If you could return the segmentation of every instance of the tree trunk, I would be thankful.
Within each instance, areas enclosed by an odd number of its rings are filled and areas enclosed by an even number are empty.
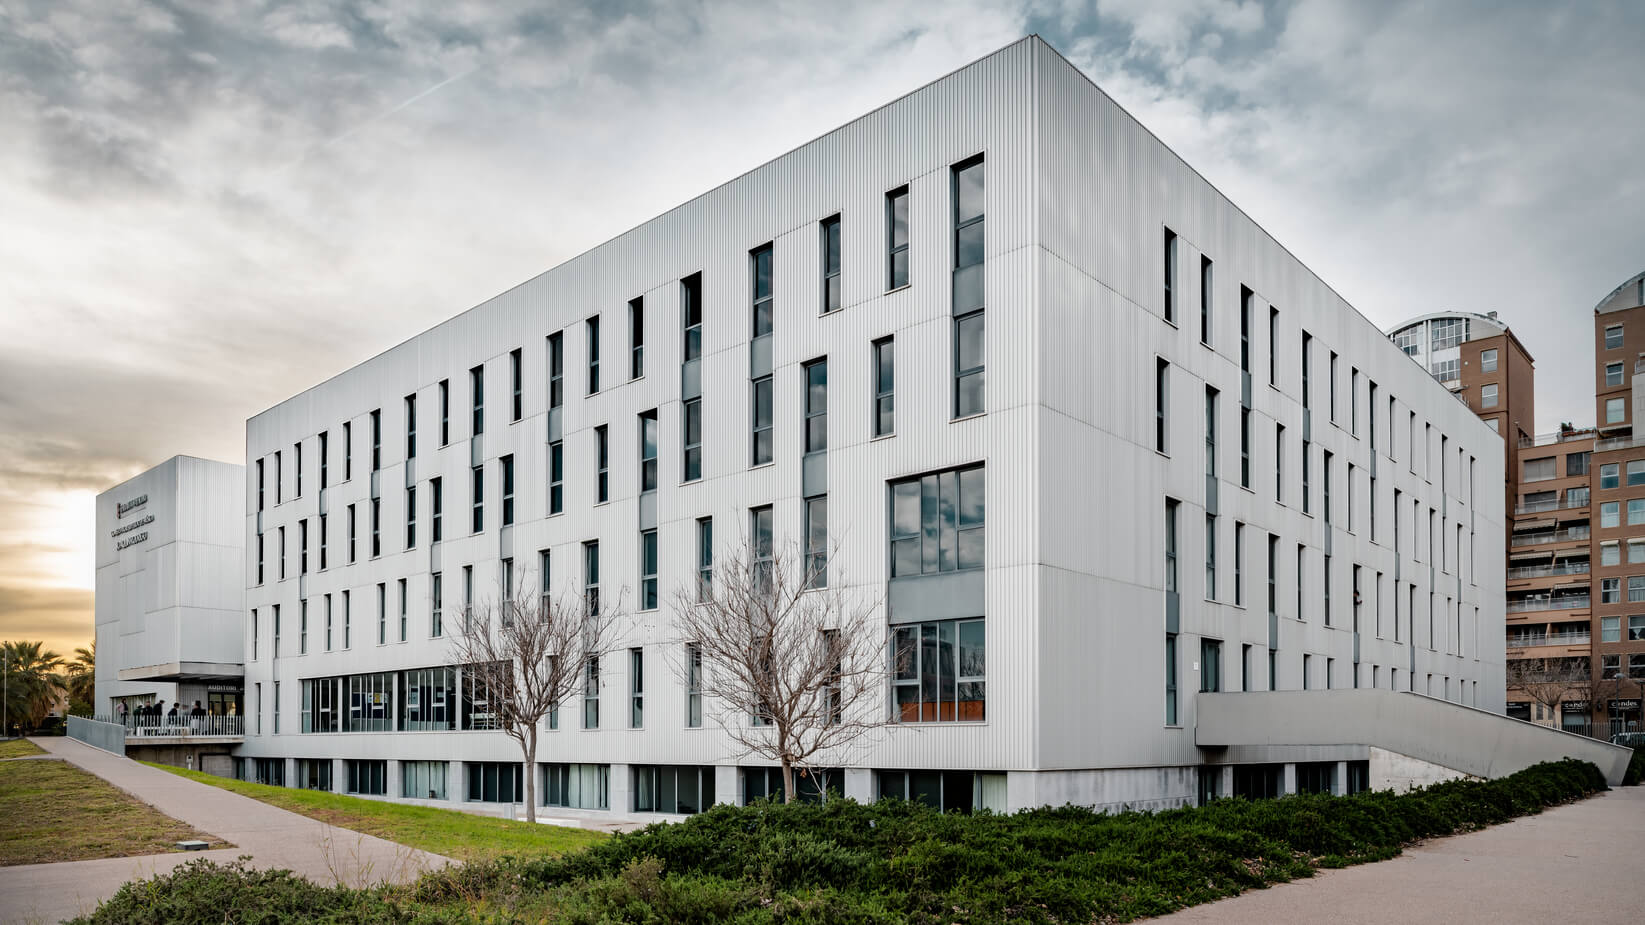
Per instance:
[[[522,743],[525,760],[524,776],[524,789],[526,821],[530,823],[536,823],[535,782],[535,758],[537,742],[537,727],[534,721]]]
[[[796,795],[794,780],[794,769],[791,760],[785,756],[782,760],[782,768],[785,796],[785,803],[794,802]]]

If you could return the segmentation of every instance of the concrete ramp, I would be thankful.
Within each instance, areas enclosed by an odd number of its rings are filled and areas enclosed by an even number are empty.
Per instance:
[[[1196,693],[1196,744],[1204,748],[1253,747],[1365,746],[1384,749],[1475,777],[1498,779],[1538,763],[1571,757],[1594,763],[1613,787],[1620,784],[1632,754],[1627,748],[1419,694],[1369,689],[1348,690]]]

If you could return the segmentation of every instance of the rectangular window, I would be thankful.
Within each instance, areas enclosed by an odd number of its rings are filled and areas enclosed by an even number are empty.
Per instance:
[[[600,587],[600,561],[598,541],[588,541],[583,544],[584,586],[584,599],[586,612],[592,615],[601,611]]]
[[[1620,349],[1623,345],[1623,326],[1620,324],[1606,326],[1604,330],[1604,341],[1605,349],[1609,350],[1614,349]]]
[[[549,446],[549,515],[561,514],[564,509],[564,453],[562,441],[553,441]]]
[[[1628,641],[1633,642],[1645,641],[1645,615],[1631,615],[1628,619]]]
[[[891,545],[894,577],[942,572],[984,567],[985,470],[981,465],[968,468],[938,472],[890,483],[892,511]]]
[[[1241,692],[1248,692],[1254,690],[1252,679],[1251,661],[1253,645],[1249,644],[1241,644]]]
[[[631,648],[629,652],[630,672],[630,699],[631,703],[630,720],[630,728],[643,728],[644,674],[643,648]]]
[[[641,532],[641,572],[639,610],[657,610],[659,599],[658,576],[658,534],[656,529]]]
[[[757,338],[772,333],[774,320],[774,263],[773,245],[767,244],[750,251],[751,291],[752,295],[751,312],[751,336]]]
[[[1601,617],[1601,643],[1615,643],[1621,641],[1621,618],[1617,616]]]
[[[463,604],[461,612],[465,630],[469,628],[473,620],[474,598],[473,568],[470,564],[462,567],[462,588]]]
[[[1221,640],[1201,639],[1201,692],[1218,692],[1222,690],[1222,659]]]
[[[431,576],[430,633],[431,637],[438,638],[443,635],[443,577],[441,572],[434,572]]]
[[[1329,419],[1334,423],[1337,419],[1337,398],[1338,356],[1334,351],[1330,351],[1328,358],[1328,409]]]
[[[637,297],[628,303],[630,367],[630,379],[635,380],[644,376],[645,314],[645,310],[643,297]]]
[[[443,479],[433,477],[430,481],[431,503],[431,542],[440,542],[443,537]]]
[[[385,795],[387,791],[386,782],[386,760],[346,759],[347,785],[347,793],[362,795]]]
[[[599,656],[591,656],[586,659],[583,693],[583,728],[592,730],[599,728],[599,701],[600,695]]]
[[[294,473],[295,485],[294,498],[300,498],[302,494],[302,461],[303,457],[302,448],[302,442],[293,443]]]
[[[1601,566],[1615,566],[1621,564],[1620,559],[1620,544],[1616,541],[1609,541],[1600,543],[1601,561]]]
[[[682,402],[683,429],[682,460],[682,481],[688,482],[702,479],[702,403],[700,398],[686,400]]]
[[[835,311],[842,307],[841,278],[841,217],[836,215],[822,221],[820,228],[822,265],[821,295],[822,299],[822,314]]]
[[[1166,321],[1175,324],[1176,316],[1175,283],[1177,258],[1177,237],[1171,229],[1165,227],[1163,241],[1163,316]]]
[[[370,554],[372,558],[380,557],[381,553],[381,499],[373,498],[370,502],[370,531],[371,535]]]
[[[274,475],[273,479],[275,491],[275,505],[282,503],[282,457],[280,451],[274,452]]]
[[[1267,567],[1267,613],[1271,616],[1277,616],[1277,589],[1278,537],[1270,533],[1268,540]]]
[[[1248,375],[1251,371],[1251,358],[1250,349],[1252,318],[1252,308],[1253,294],[1251,290],[1242,284],[1240,290],[1240,366],[1242,371]]]
[[[256,534],[257,556],[257,584],[262,585],[265,581],[265,535],[261,533]]]
[[[1601,578],[1600,603],[1605,604],[1620,603],[1620,578]]]
[[[594,316],[586,320],[585,325],[587,348],[587,394],[592,395],[600,392],[600,316]]]
[[[1301,510],[1306,514],[1311,512],[1311,441],[1303,440],[1301,447]]]
[[[408,592],[407,579],[398,579],[398,615],[399,641],[404,642],[408,640]]]
[[[260,512],[265,510],[265,460],[259,458],[256,463],[257,505],[256,510]]]
[[[1625,466],[1626,476],[1626,483],[1629,487],[1645,484],[1645,460],[1638,459],[1627,461]]]
[[[609,501],[609,446],[607,425],[598,425],[593,430],[595,446],[596,466],[596,503],[603,503]]]
[[[700,645],[696,643],[688,643],[686,647],[686,724],[688,728],[701,728],[703,723],[702,700],[702,654]]]
[[[875,399],[873,436],[878,437],[892,434],[895,429],[895,379],[894,340],[890,336],[873,342],[874,377],[874,391]]]
[[[515,522],[514,507],[515,486],[514,481],[514,457],[510,455],[499,457],[502,513],[501,526],[510,526]]]
[[[1285,429],[1283,424],[1276,424],[1275,435],[1275,453],[1274,460],[1275,482],[1275,502],[1283,504],[1284,500],[1283,492],[1284,478],[1283,462],[1284,454],[1284,441]]]
[[[1169,454],[1169,363],[1161,358],[1156,358],[1155,395],[1155,451],[1164,454]]]
[[[752,452],[751,465],[757,466],[772,462],[774,449],[773,426],[773,378],[769,374],[752,382]]]
[[[1601,528],[1613,528],[1619,526],[1620,514],[1620,502],[1611,501],[1600,503]]]
[[[1600,486],[1601,490],[1618,488],[1620,484],[1620,465],[1615,463],[1600,464]]]
[[[828,504],[827,495],[807,498],[804,503],[806,548],[805,558],[806,576],[806,587],[811,590],[828,586]]]
[[[659,482],[658,461],[658,425],[656,408],[639,414],[640,476],[640,484],[639,488],[642,493],[656,490]]]
[[[1208,478],[1217,477],[1217,414],[1219,391],[1208,386],[1205,391],[1205,471]]]
[[[401,761],[401,798],[412,799],[447,800],[447,773],[448,763],[444,761]]]
[[[1625,398],[1608,398],[1605,405],[1606,424],[1615,424],[1624,422],[1626,418]]]
[[[1636,525],[1645,524],[1645,499],[1629,499],[1627,505],[1627,521],[1629,525]]]
[[[551,410],[562,407],[564,398],[564,365],[563,334],[559,331],[547,336],[547,358],[549,389],[548,394],[548,405]]]
[[[1242,487],[1247,489],[1251,488],[1251,425],[1252,413],[1250,408],[1241,406],[1240,413],[1241,466],[1240,470]]]
[[[479,533],[483,531],[484,522],[483,509],[484,492],[483,487],[483,465],[471,468],[471,533]]]
[[[982,618],[901,624],[894,627],[892,649],[894,716],[901,723],[954,722],[980,722],[986,720],[986,627]]]
[[[286,528],[282,525],[278,530],[279,570],[279,577],[282,581],[286,579],[286,547],[285,536]]]
[[[697,562],[697,600],[701,602],[709,599],[712,593],[713,551],[713,529],[711,516],[696,520]]]
[[[1163,583],[1166,593],[1179,593],[1179,554],[1177,520],[1179,502],[1174,499],[1167,498],[1165,502]]]
[[[1312,337],[1306,330],[1301,333],[1301,347],[1302,405],[1305,410],[1312,408],[1311,398],[1312,394],[1311,385],[1311,353]]]
[[[609,809],[609,765],[551,763],[542,765],[544,805],[558,807],[597,810]]]
[[[1207,600],[1216,600],[1217,545],[1217,519],[1215,515],[1207,514],[1205,518],[1205,596]]]
[[[405,490],[405,511],[406,515],[405,548],[410,550],[416,546],[416,516],[417,512],[416,495],[416,488],[414,484]],[[322,542],[322,552],[324,547]]]
[[[328,515],[320,514],[318,520],[319,564],[320,570],[328,569]]]
[[[511,421],[516,422],[521,421],[523,414],[523,356],[522,349],[516,348],[510,352]]]
[[[1209,347],[1213,342],[1213,263],[1211,258],[1201,255],[1200,341]]]
[[[347,507],[347,537],[348,559],[350,563],[356,562],[356,544],[357,524],[356,507],[353,503]]]
[[[652,812],[676,814],[693,814],[707,809],[714,804],[714,779],[715,771],[714,767],[634,765],[632,769],[635,812]]]
[[[1326,524],[1332,524],[1332,470],[1333,454],[1327,451],[1322,453],[1322,518]]]
[[[281,650],[282,626],[280,605],[273,605],[273,615],[272,654],[277,659],[281,656]]]
[[[681,287],[683,332],[682,345],[682,363],[700,359],[702,351],[702,328],[701,273],[682,278]]]
[[[819,359],[803,365],[803,372],[806,390],[804,402],[804,451],[808,454],[827,450],[827,359]]]
[[[985,229],[984,163],[980,156],[955,166],[952,171],[954,263],[952,305],[954,320],[954,417],[958,418],[981,413],[985,410],[984,284],[983,273],[985,254]]]
[[[1498,406],[1498,384],[1487,384],[1481,387],[1481,408],[1493,408]]]
[[[1245,602],[1244,583],[1244,524],[1236,521],[1235,525],[1233,554],[1234,558],[1234,602],[1236,606],[1244,606]]]
[[[250,612],[251,661],[256,661],[258,657],[260,639],[258,613],[256,608],[252,608]]]
[[[909,190],[907,185],[886,193],[887,249],[887,291],[894,290],[910,284],[909,243],[910,239],[909,214]]]
[[[1482,350],[1480,354],[1480,371],[1483,373],[1497,371],[1498,359],[1498,351],[1494,348]]]
[[[406,456],[408,460],[417,458],[417,436],[416,395],[412,394],[405,397],[404,402],[404,408],[406,419]]]
[[[551,591],[551,554],[549,549],[543,549],[538,551],[539,571],[539,618],[545,620],[551,605],[550,595]]]
[[[342,646],[345,650],[351,648],[352,642],[351,601],[351,592],[345,589],[341,592],[342,600],[343,621]]]
[[[1170,726],[1179,725],[1178,710],[1178,680],[1177,633],[1166,632],[1165,636],[1164,655],[1165,692],[1165,725]]]
[[[442,379],[438,385],[438,393],[440,424],[440,445],[444,446],[450,444],[450,385],[448,379]]]
[[[484,365],[475,367],[470,370],[471,398],[471,433],[474,437],[484,433]]]
[[[772,570],[774,566],[774,534],[773,511],[769,505],[750,509],[750,535],[753,548],[753,570],[761,585],[768,587],[772,580]]]
[[[305,518],[298,521],[299,533],[299,574],[305,576],[308,572],[308,522]]]
[[[1359,432],[1358,396],[1359,388],[1359,369],[1351,367],[1350,378],[1350,426],[1351,434],[1357,437]]]
[[[1587,450],[1579,452],[1566,454],[1566,473],[1567,477],[1590,474],[1590,454]]]
[[[1277,387],[1277,375],[1279,344],[1279,309],[1270,306],[1269,321],[1269,384]]]

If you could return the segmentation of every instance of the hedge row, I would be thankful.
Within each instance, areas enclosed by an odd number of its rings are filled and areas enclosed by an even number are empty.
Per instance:
[[[363,891],[316,887],[290,875],[198,862],[149,881],[129,885],[85,921],[94,923],[473,922],[549,921],[569,923],[949,923],[1122,921],[1164,913],[1332,867],[1390,857],[1412,840],[1476,829],[1605,789],[1603,775],[1588,762],[1545,763],[1496,781],[1453,781],[1399,796],[1387,791],[1346,797],[1293,796],[1271,801],[1221,800],[1207,806],[1154,813],[1095,814],[1072,806],[1011,814],[946,815],[905,802],[722,806],[675,824],[658,824],[558,858],[507,858],[430,873],[412,888]]]

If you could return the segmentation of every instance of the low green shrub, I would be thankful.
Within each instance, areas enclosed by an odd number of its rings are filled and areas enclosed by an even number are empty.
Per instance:
[[[1625,772],[1622,782],[1623,786],[1634,786],[1645,783],[1645,745],[1635,745],[1633,749],[1632,756],[1628,767]]]
[[[1605,789],[1602,774],[1589,763],[1568,760],[1536,766],[1496,781],[1451,781],[1405,794],[1367,793],[1349,797],[1302,795],[1269,800],[1224,799],[1203,807],[1148,813],[1097,814],[1074,806],[1008,814],[944,815],[923,806],[901,802],[720,806],[675,824],[656,824],[567,855],[474,863],[429,874],[412,887],[360,891],[320,888],[292,876],[198,863],[126,888],[85,922],[276,923],[291,921],[411,923],[549,921],[560,923],[785,923],[831,925],[1124,921],[1163,913],[1333,867],[1390,857],[1414,840],[1483,827]]]

